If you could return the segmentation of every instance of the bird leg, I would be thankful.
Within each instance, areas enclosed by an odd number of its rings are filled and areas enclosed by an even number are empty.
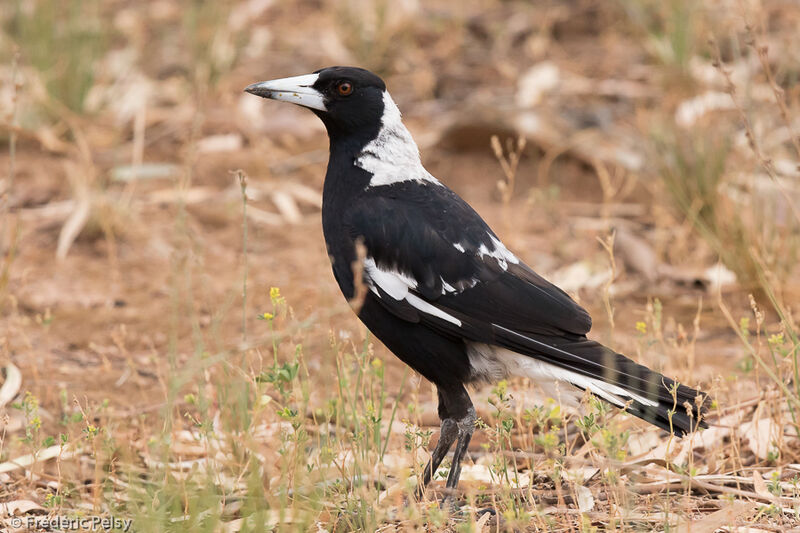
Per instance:
[[[454,489],[457,485],[461,470],[461,462],[465,454],[474,429],[476,414],[466,390],[461,386],[454,388],[438,388],[439,403],[439,415],[442,421],[439,440],[423,473],[423,479],[417,491],[417,496],[421,497],[425,488],[431,480],[435,472],[450,449],[453,443],[457,441],[454,457],[446,486]]]
[[[459,434],[458,424],[456,420],[451,418],[446,418],[442,420],[439,439],[430,459],[424,470],[423,480],[418,489],[418,496],[421,496],[425,488],[429,483],[433,475],[438,468]]]
[[[461,463],[467,451],[469,443],[474,431],[476,419],[476,413],[473,406],[470,404],[467,414],[457,421],[458,435],[455,451],[451,467],[446,484],[447,489],[455,489],[458,484],[461,472]]]

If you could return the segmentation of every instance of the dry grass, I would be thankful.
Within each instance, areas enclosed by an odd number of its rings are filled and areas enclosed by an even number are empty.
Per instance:
[[[374,2],[164,1],[145,4],[100,0],[88,2],[13,1],[0,12],[0,137],[1,194],[0,345],[0,519],[10,528],[14,518],[99,515],[133,519],[136,531],[739,531],[781,531],[800,526],[800,341],[797,327],[800,176],[798,64],[800,8],[785,2],[621,0],[617,2]],[[413,487],[438,433],[435,391],[368,335],[340,296],[332,279],[319,225],[320,195],[327,146],[323,130],[311,114],[240,94],[253,81],[354,62],[379,71],[386,78],[431,171],[472,203],[528,263],[573,293],[595,316],[594,337],[690,385],[700,385],[717,399],[707,429],[681,441],[586,397],[582,411],[568,410],[520,379],[473,391],[480,420],[453,509],[440,507],[447,461],[423,502],[412,499]]]

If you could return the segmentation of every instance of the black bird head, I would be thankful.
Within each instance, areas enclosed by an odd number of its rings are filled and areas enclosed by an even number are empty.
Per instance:
[[[266,98],[293,103],[310,109],[319,116],[325,125],[332,140],[353,135],[375,135],[380,126],[384,108],[385,83],[375,74],[361,68],[336,66],[322,69],[310,74],[255,83],[245,88],[246,92]]]

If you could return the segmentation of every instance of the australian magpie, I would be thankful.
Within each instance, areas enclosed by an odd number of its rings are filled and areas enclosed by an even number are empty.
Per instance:
[[[563,291],[540,276],[510,251],[471,206],[429,173],[421,163],[418,147],[401,120],[401,114],[381,78],[365,69],[347,67],[330,67],[305,75],[251,84],[244,91],[263,97],[293,103],[310,109],[324,122],[330,141],[329,161],[323,189],[322,225],[333,274],[344,296],[354,305],[363,324],[404,362],[437,386],[442,432],[424,472],[421,487],[425,487],[455,441],[456,447],[446,486],[455,489],[477,417],[465,385],[482,381],[494,382],[513,375],[527,377],[541,385],[553,397],[572,404],[587,390],[609,403],[679,436],[704,425],[703,416],[710,403],[707,396],[645,367],[586,337],[591,327],[590,315]]]

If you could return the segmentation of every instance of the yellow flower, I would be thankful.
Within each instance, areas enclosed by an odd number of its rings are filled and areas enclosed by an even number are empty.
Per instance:
[[[271,287],[270,290],[270,298],[273,300],[277,300],[281,298],[280,289],[277,287]]]
[[[272,320],[274,317],[273,313],[265,312],[263,313],[258,315],[258,318],[261,320]]]
[[[780,334],[774,334],[769,337],[768,340],[769,345],[774,346],[778,346],[783,344],[784,342],[784,338],[783,333],[778,333]]]
[[[647,326],[645,322],[641,321],[637,321],[635,326],[636,330],[642,334],[646,334],[647,332]]]
[[[380,369],[383,365],[382,361],[380,359],[376,358],[374,358],[371,362],[371,366],[375,369],[377,370]]]
[[[503,396],[507,391],[508,381],[506,380],[500,380],[496,385],[496,394],[499,396]]]

